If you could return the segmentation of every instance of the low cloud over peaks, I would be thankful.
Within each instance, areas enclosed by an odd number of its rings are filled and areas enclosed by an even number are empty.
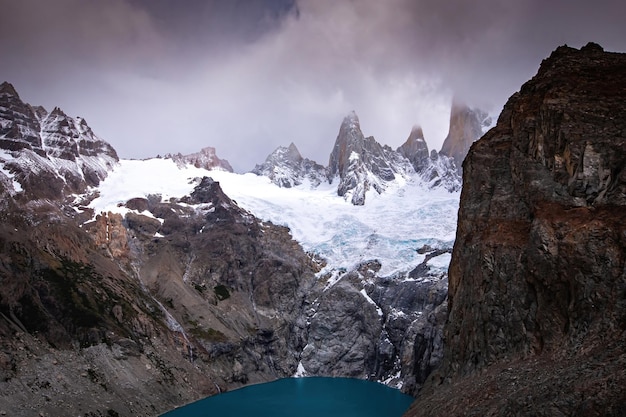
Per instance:
[[[147,157],[170,152],[192,152],[211,145],[239,171],[249,170],[278,146],[295,142],[303,155],[325,164],[344,116],[353,109],[359,114],[364,133],[394,147],[406,140],[414,124],[421,124],[430,148],[439,149],[446,133],[452,95],[497,113],[510,95],[535,73],[540,63],[557,45],[565,43],[579,47],[592,40],[611,50],[626,50],[626,29],[617,20],[626,13],[622,2],[605,0],[591,6],[582,1],[557,0],[553,2],[486,0],[476,2],[421,0],[247,0],[225,1],[114,0],[103,2],[60,0],[53,2],[0,0],[0,74],[16,86],[25,101],[50,107],[58,105],[70,114],[85,116],[95,131],[113,144],[122,157]]]

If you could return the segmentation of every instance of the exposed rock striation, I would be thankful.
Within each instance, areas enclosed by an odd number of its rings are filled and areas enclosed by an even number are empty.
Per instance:
[[[589,44],[579,50],[565,46],[559,47],[542,64],[537,74],[509,99],[495,127],[472,146],[464,164],[464,180],[457,233],[449,274],[449,317],[445,329],[445,350],[443,364],[407,415],[542,415],[617,416],[626,413],[626,249],[626,54],[604,52],[598,44]]]
[[[23,102],[11,84],[5,82],[0,87],[0,157],[0,162],[4,169],[0,171],[0,176],[4,178],[11,194],[22,191],[24,200],[39,199],[60,200],[71,194],[86,192],[89,187],[97,186],[118,161],[118,156],[110,144],[95,135],[84,119],[69,117],[58,108],[49,113],[42,107],[33,107]]]
[[[13,86],[7,82],[3,82],[0,86],[0,147],[7,150],[16,151],[23,149],[29,149],[41,155],[45,155],[42,146],[42,141],[39,134],[40,128],[37,116],[31,107],[20,99],[18,94]]]

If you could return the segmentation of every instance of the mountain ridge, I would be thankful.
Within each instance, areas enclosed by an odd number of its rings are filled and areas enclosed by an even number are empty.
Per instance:
[[[356,112],[352,111],[343,120],[336,140],[329,158],[328,166],[324,167],[308,159],[303,159],[294,143],[287,147],[279,147],[267,157],[264,163],[255,167],[251,172],[267,177],[280,187],[292,187],[302,184],[307,177],[311,186],[316,188],[323,181],[322,176],[331,184],[337,181],[337,195],[341,196],[354,205],[364,205],[368,192],[373,191],[380,195],[393,184],[402,184],[414,177],[426,184],[430,188],[441,187],[451,192],[460,191],[460,177],[452,159],[433,150],[430,155],[420,127],[415,126],[404,144],[394,151],[389,146],[379,144],[374,137],[365,137],[360,128],[360,122]]]
[[[3,176],[7,191],[15,195],[22,190],[29,199],[39,198],[56,200],[73,193],[85,193],[90,188],[98,185],[119,160],[116,152],[110,144],[96,136],[83,118],[71,118],[56,106],[50,114],[41,106],[33,107],[23,102],[11,84],[4,82],[0,90],[0,160],[3,164]]]

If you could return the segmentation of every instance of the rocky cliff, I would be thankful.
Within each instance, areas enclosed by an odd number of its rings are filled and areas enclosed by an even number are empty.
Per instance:
[[[456,240],[449,273],[449,316],[445,329],[444,363],[406,415],[410,416],[475,415],[617,416],[626,414],[626,139],[626,54],[604,52],[599,45],[589,44],[579,50],[562,45],[543,62],[537,74],[509,99],[495,127],[472,146],[463,166],[464,178]]]

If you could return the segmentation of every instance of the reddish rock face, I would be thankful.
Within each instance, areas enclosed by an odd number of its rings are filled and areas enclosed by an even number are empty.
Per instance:
[[[179,153],[174,155],[168,154],[165,158],[170,158],[178,164],[184,165],[185,164],[191,164],[198,168],[203,168],[208,170],[219,169],[230,172],[233,172],[233,168],[227,160],[219,158],[216,153],[216,149],[213,147],[205,147],[198,152],[186,155],[183,155]]]
[[[592,43],[580,50],[561,46],[542,64],[537,75],[508,100],[495,128],[473,145],[463,165],[464,179],[456,241],[449,273],[449,316],[445,331],[444,364],[408,415],[512,415],[621,415],[626,409],[626,270],[626,54],[608,53]]]
[[[473,109],[456,99],[452,104],[450,119],[449,132],[442,146],[440,154],[454,159],[459,174],[462,174],[462,164],[472,144],[483,135],[483,127],[490,124],[491,120],[485,112],[479,109]]]

